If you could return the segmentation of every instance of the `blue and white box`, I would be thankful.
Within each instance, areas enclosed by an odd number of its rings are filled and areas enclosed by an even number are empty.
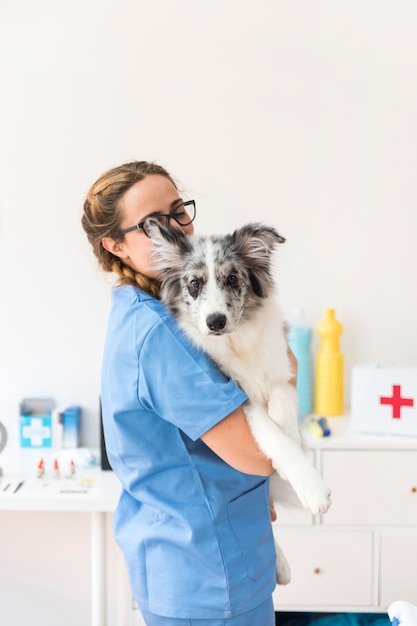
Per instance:
[[[20,435],[20,446],[23,448],[52,448],[53,444],[53,423],[52,412],[55,404],[53,400],[49,399],[23,399],[20,404],[20,423],[19,427]]]

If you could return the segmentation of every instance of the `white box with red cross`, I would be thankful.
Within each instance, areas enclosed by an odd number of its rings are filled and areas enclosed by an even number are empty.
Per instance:
[[[417,436],[417,367],[383,367],[375,365],[363,365],[352,368],[351,401],[351,429],[358,432],[401,435],[406,436]]]

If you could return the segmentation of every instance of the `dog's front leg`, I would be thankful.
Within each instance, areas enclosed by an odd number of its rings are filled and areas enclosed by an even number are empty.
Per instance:
[[[254,437],[262,451],[271,459],[274,468],[281,476],[289,481],[304,507],[309,508],[313,514],[321,514],[327,511],[331,503],[331,490],[298,445],[287,435],[282,431],[280,427],[271,420],[267,412],[260,404],[250,403],[243,406],[248,422]]]
[[[271,419],[297,444],[301,447],[301,436],[298,421],[298,408],[297,395],[295,387],[289,383],[282,383],[274,386],[271,391],[268,401],[268,413]]]

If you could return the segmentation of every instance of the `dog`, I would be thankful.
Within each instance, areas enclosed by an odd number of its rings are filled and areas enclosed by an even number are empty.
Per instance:
[[[225,374],[236,382],[246,393],[250,400],[243,407],[252,433],[260,448],[271,461],[278,476],[290,483],[302,505],[316,515],[325,513],[331,504],[331,491],[302,450],[298,418],[296,391],[290,380],[293,374],[289,357],[283,315],[276,301],[275,287],[271,270],[274,248],[286,240],[273,228],[259,223],[248,224],[225,236],[190,236],[175,228],[166,228],[153,218],[149,218],[146,224],[154,245],[153,264],[162,274],[161,299],[174,316],[183,331],[195,345],[208,354]],[[286,585],[290,580],[290,567],[280,547],[276,542],[277,560],[277,583]],[[271,501],[280,502],[282,479],[271,477]]]

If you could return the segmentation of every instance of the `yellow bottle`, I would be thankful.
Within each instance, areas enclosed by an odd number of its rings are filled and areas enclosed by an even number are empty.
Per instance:
[[[316,358],[315,395],[315,413],[325,417],[342,415],[344,411],[344,364],[343,355],[340,350],[339,343],[339,338],[343,331],[343,326],[335,317],[335,309],[325,309],[325,318],[319,322],[317,329],[318,333],[321,339],[320,348]]]

